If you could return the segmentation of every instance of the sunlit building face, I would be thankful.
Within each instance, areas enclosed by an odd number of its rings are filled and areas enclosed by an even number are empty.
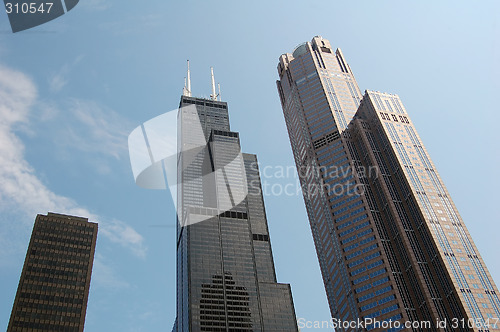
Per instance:
[[[301,185],[332,316],[342,321],[391,321],[397,323],[386,325],[367,324],[366,329],[402,330],[407,321],[431,322],[432,327],[424,326],[422,330],[438,330],[444,326],[436,326],[436,322],[451,322],[475,322],[469,325],[460,323],[455,324],[453,330],[489,330],[500,315],[500,304],[497,289],[465,226],[399,97],[391,94],[369,91],[362,96],[352,72],[340,49],[334,50],[328,41],[320,37],[314,37],[311,41],[298,46],[292,54],[284,54],[279,58],[277,86]]]

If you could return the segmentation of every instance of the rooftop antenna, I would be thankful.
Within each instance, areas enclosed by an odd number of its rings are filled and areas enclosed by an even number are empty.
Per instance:
[[[216,92],[215,83],[213,67],[211,67],[211,74],[212,90],[212,94],[210,96],[211,100],[217,101],[218,94],[217,96]]]
[[[221,87],[219,82],[218,85],[218,98],[219,96],[218,100],[221,101]]]
[[[185,85],[183,91],[183,95],[186,96],[191,97],[191,88],[190,71],[189,60],[187,60],[187,80],[185,77]]]

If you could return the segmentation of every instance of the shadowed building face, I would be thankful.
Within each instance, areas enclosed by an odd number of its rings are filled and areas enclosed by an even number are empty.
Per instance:
[[[88,218],[49,213],[45,215],[37,215],[33,229],[10,320],[7,331],[70,331],[83,332],[93,263],[98,227],[97,223],[88,222]]]
[[[213,83],[212,100],[191,97],[189,79],[178,112],[177,203],[178,230],[177,235],[177,318],[173,330],[181,332],[190,331],[298,331],[290,285],[277,283],[265,211],[257,159],[256,155],[241,153],[239,133],[230,130],[227,103],[217,100]]]

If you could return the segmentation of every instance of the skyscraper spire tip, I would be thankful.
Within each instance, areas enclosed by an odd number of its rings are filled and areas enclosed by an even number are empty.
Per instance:
[[[212,100],[216,101],[218,96],[216,93],[215,82],[214,76],[214,72],[213,67],[209,67],[211,68],[211,78],[212,90],[212,94],[210,95],[211,99]]]
[[[190,71],[189,60],[187,60],[187,76],[185,79],[185,85],[183,91],[183,95],[191,97],[191,86]]]

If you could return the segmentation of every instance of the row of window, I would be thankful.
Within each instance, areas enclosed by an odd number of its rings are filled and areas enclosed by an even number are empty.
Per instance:
[[[369,293],[362,296],[358,298],[358,303],[363,302],[372,298],[383,294],[388,292],[393,289],[391,285],[384,287],[374,292]]]
[[[376,243],[374,244],[369,246],[361,250],[357,251],[345,256],[345,259],[348,260],[349,260],[360,255],[364,253],[366,253],[376,248],[378,248],[378,244]]]
[[[375,236],[371,236],[369,237],[351,245],[344,248],[344,252],[347,252],[356,248],[360,246],[375,240]]]
[[[358,234],[346,239],[341,241],[342,244],[345,244],[353,241],[358,238],[360,238],[365,235],[369,234],[373,232],[373,230],[374,229],[370,228]],[[364,241],[365,240],[358,242],[360,243]]]
[[[338,223],[352,216],[353,216],[358,213],[363,211],[364,210],[364,206],[363,208],[357,210],[340,217],[336,218],[335,219],[335,223]],[[355,223],[354,222],[364,219],[364,218],[359,217],[362,218],[357,220],[352,220],[351,223]],[[345,185],[348,187],[347,185],[350,184],[355,184],[352,182]],[[346,224],[350,224],[350,223],[346,223]],[[341,229],[340,227],[339,229]]]
[[[400,115],[398,116],[394,114],[391,114],[392,117],[392,121],[399,122],[398,119],[399,116],[399,120],[403,123],[407,123],[408,124],[410,123],[407,117],[405,116]],[[391,118],[388,113],[380,112],[379,112],[381,116],[382,119],[389,121],[391,121]]]
[[[367,266],[359,268],[360,269],[355,270],[350,273],[351,276],[354,276],[363,272],[371,269],[375,267],[379,266],[383,264],[383,260],[379,260],[369,264]]]
[[[182,101],[183,103],[188,104],[192,104],[197,105],[210,107],[215,108],[227,109],[227,105],[223,104],[216,103],[210,102],[204,100],[192,99],[183,98]]]
[[[44,229],[58,231],[56,230],[69,231],[79,231],[84,233],[89,231],[92,232],[96,226],[92,223],[73,220],[67,219],[69,220],[63,220],[50,218],[41,220],[36,224],[37,230],[39,229],[43,230]]]
[[[38,237],[34,239],[34,246],[38,248],[38,247],[45,248],[49,248],[57,250],[62,248],[63,246],[65,250],[72,252],[82,252],[80,253],[88,252],[89,254],[91,247],[91,243],[86,243],[86,246],[84,242],[77,243],[77,244],[66,242],[61,241],[61,239],[54,237],[46,237],[38,238]]]
[[[37,300],[42,301],[47,301],[53,303],[59,302],[60,303],[74,304],[78,304],[83,302],[83,295],[75,295],[74,297],[58,296],[52,295],[48,295],[32,293],[22,292],[20,295],[20,297],[26,300],[27,299]]]
[[[372,271],[369,275],[365,275],[354,280],[353,281],[353,285],[356,285],[363,282],[382,274],[388,271],[385,269],[387,268],[383,268],[373,272]]]
[[[377,280],[371,283],[369,283],[360,287],[354,290],[358,294],[372,288],[372,287],[376,287],[389,281],[389,277],[384,277],[382,278]]]
[[[80,331],[78,326],[68,326],[69,322],[66,323],[62,322],[59,324],[56,322],[47,323],[33,322],[21,322],[17,321],[13,323],[13,327],[20,328],[35,329],[45,331],[55,331],[76,332]]]
[[[345,231],[339,233],[339,237],[342,237],[346,235],[356,231],[369,225],[370,225],[370,221],[366,221],[366,222],[361,223]]]
[[[375,301],[364,306],[361,306],[360,309],[361,312],[366,311],[375,307],[378,306],[382,305],[395,299],[396,298],[395,295],[391,295],[386,297],[381,299],[382,300]]]
[[[55,277],[60,277],[77,278],[81,278],[85,279],[86,277],[86,273],[87,271],[80,270],[74,271],[76,272],[59,270],[53,268],[49,268],[39,267],[28,266],[25,270],[29,273],[39,273],[49,275]]]

